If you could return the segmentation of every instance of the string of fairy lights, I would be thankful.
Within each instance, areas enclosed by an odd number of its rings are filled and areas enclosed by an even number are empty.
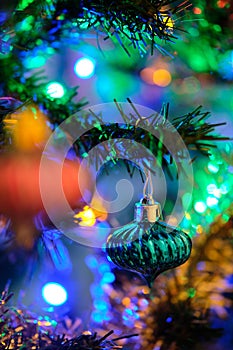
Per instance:
[[[221,18],[221,23],[216,19],[212,21],[208,1],[195,1],[192,12],[195,18],[192,26],[187,26],[185,34],[178,33],[179,40],[174,45],[169,43],[166,58],[158,52],[156,58],[147,54],[129,57],[122,50],[119,54],[110,44],[105,54],[107,59],[102,59],[96,48],[88,43],[79,49],[79,57],[67,62],[70,67],[72,82],[80,85],[89,84],[97,91],[100,102],[111,100],[113,97],[119,99],[139,93],[150,104],[162,96],[174,96],[180,101],[188,95],[195,97],[202,94],[202,88],[209,84],[221,82],[225,87],[233,81],[233,54],[230,34],[225,30],[231,28],[233,19],[232,5],[230,1],[222,0],[210,2]],[[148,313],[150,303],[149,290],[137,276],[114,269],[113,265],[104,254],[95,252],[86,256],[85,263],[93,275],[90,291],[93,303],[90,319],[93,325],[104,337],[105,329],[112,328],[119,337],[123,329],[127,332],[134,330],[139,333],[143,330],[147,339],[153,336],[154,319],[151,315],[146,321],[142,318]],[[190,209],[186,211],[180,227],[195,239],[204,237],[207,233],[210,225],[220,216],[222,221],[216,224],[213,232],[220,230],[222,222],[227,223],[231,216],[228,210],[232,203],[233,181],[232,145],[230,141],[218,150],[213,149],[209,158],[203,158],[199,155],[193,164],[195,183]],[[54,40],[51,45],[39,40],[34,50],[20,51],[21,60],[25,68],[33,73],[52,66],[55,61],[59,66],[59,56],[57,50],[58,42]],[[40,296],[46,304],[46,311],[51,310],[59,312],[59,308],[69,306],[70,298],[68,289],[65,281],[49,281],[40,286]],[[61,77],[51,74],[41,86],[44,94],[52,103],[63,101],[69,93],[68,70],[64,70]],[[108,213],[104,207],[102,219],[91,207],[87,206],[74,215],[74,221],[77,225],[92,227],[108,226]],[[60,267],[67,273],[69,260],[61,242],[58,250],[56,244],[49,243],[49,251],[56,268]],[[0,37],[0,58],[3,62],[4,57],[10,56],[14,48],[11,33],[3,32]],[[50,317],[40,317],[36,320],[32,319],[31,323],[38,325],[46,330],[58,329],[59,324]],[[220,297],[217,301],[206,298],[211,307],[218,314],[224,314],[231,303]],[[188,297],[193,301],[199,287],[191,286],[171,297],[178,303]],[[27,33],[33,29],[34,21],[33,16],[29,16],[18,24],[17,31]],[[224,292],[225,285],[232,285],[230,281],[232,270],[229,263],[225,269],[225,284],[217,287],[218,279],[211,286]],[[0,216],[0,225],[1,242],[8,239],[6,234],[9,224],[5,216]],[[169,17],[163,17],[161,21],[166,22],[167,33],[173,34],[174,21]],[[80,320],[73,325],[67,321],[66,335],[80,326]],[[74,33],[70,42],[75,52],[78,45],[75,40],[80,40],[79,34]],[[165,325],[172,325],[175,318],[169,311],[165,319]],[[166,273],[161,278],[161,293],[166,290]],[[233,107],[233,98],[232,91],[228,91],[228,108]],[[216,253],[213,247],[208,250],[209,259],[215,261]],[[159,339],[151,348],[158,350],[163,346],[163,340]],[[185,193],[181,199],[183,206],[191,200]],[[174,291],[176,278],[170,277],[169,284]],[[156,295],[153,306],[158,308],[160,298]],[[186,284],[179,269],[176,277]],[[21,6],[26,7],[31,1],[21,1]],[[169,222],[176,224],[174,217],[169,217]],[[135,350],[141,346],[134,340]],[[128,339],[120,341],[121,346],[127,343]],[[62,260],[67,259],[67,265],[62,264]],[[48,6],[52,7],[52,2],[47,0]],[[10,85],[14,87],[15,81],[11,80]],[[226,249],[225,255],[232,253]],[[150,347],[146,339],[144,345]],[[6,118],[5,125],[11,122]],[[207,288],[208,280],[202,290]],[[21,85],[26,81],[22,78]],[[227,40],[222,40],[225,34]],[[129,54],[132,48],[127,48]],[[166,95],[167,87],[170,92]],[[20,97],[19,91],[17,86],[17,93]],[[16,122],[12,121],[10,127]]]

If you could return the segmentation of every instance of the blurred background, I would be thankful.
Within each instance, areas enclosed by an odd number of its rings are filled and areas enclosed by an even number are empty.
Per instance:
[[[167,305],[192,300],[194,304],[190,309],[201,324],[200,315],[212,325],[211,332],[217,327],[223,328],[223,333],[211,345],[211,349],[232,349],[233,305],[232,210],[233,160],[232,149],[232,140],[212,141],[216,147],[209,158],[196,151],[193,166],[195,183],[190,207],[185,213],[181,226],[194,240],[194,254],[184,268],[179,268],[175,278],[172,272],[164,275],[154,285],[155,302],[149,308],[148,289],[139,275],[116,268],[103,251],[81,245],[64,236],[48,222],[41,224],[41,215],[34,219],[35,228],[29,225],[17,227],[16,232],[35,231],[36,243],[26,247],[20,244],[20,238],[15,245],[15,233],[11,223],[12,218],[4,213],[0,217],[0,287],[2,291],[9,282],[14,294],[13,301],[47,318],[51,328],[51,318],[71,319],[80,330],[96,328],[101,330],[114,329],[118,335],[133,329],[144,334],[144,349],[187,349],[180,347],[169,347],[163,339],[163,331],[156,333],[160,319],[152,307],[159,309],[161,295],[168,295],[164,300],[165,330],[173,321],[185,328],[184,319],[180,320],[176,308],[172,312]],[[64,39],[50,43],[45,40],[31,50],[19,53],[25,75],[21,82],[42,72],[45,80],[36,82],[35,94],[41,89],[52,105],[58,103],[65,105],[71,90],[78,87],[74,102],[85,101],[87,107],[112,101],[125,102],[128,97],[135,103],[148,107],[157,112],[161,110],[163,103],[169,103],[169,115],[171,120],[175,117],[184,115],[203,105],[203,111],[211,112],[208,121],[213,124],[224,123],[213,132],[224,137],[232,138],[233,134],[233,6],[231,1],[199,1],[194,2],[189,14],[177,20],[183,30],[176,30],[174,42],[160,42],[153,56],[148,53],[142,53],[130,45],[127,54],[116,38],[105,40],[105,33],[99,33],[99,38],[93,30],[73,31]],[[137,168],[132,177],[120,161],[116,167],[109,163],[108,172],[100,171],[97,178],[98,190],[105,200],[114,200],[116,196],[116,184],[119,179],[126,179],[132,183],[134,195],[124,211],[113,215],[108,214],[109,208],[102,207],[102,218],[89,207],[77,209],[76,221],[94,229],[95,234],[103,226],[107,232],[110,227],[131,222],[133,218],[134,203],[141,200],[145,177]],[[167,191],[163,216],[167,222],[175,200],[177,181],[165,174]],[[1,40],[0,60],[3,67],[9,55],[9,62],[14,62],[14,55],[11,48],[7,46],[9,34],[3,33]],[[33,16],[29,16],[16,28],[20,35],[30,35],[34,25]],[[14,167],[0,179],[4,184],[8,175],[11,190],[14,195]],[[164,200],[154,179],[155,198],[160,202]],[[24,102],[24,95],[19,93],[17,83],[13,97]],[[197,349],[207,349],[209,342],[200,340]],[[5,96],[4,73],[0,87],[1,97]],[[184,193],[179,202],[184,206],[189,199]],[[132,342],[129,349],[139,349],[141,345]],[[186,329],[183,336],[196,337]],[[179,344],[178,330],[172,339]],[[174,30],[175,22],[170,21],[170,31]],[[215,235],[212,242],[207,239],[211,234]],[[146,322],[144,315],[153,314]],[[204,339],[213,337],[203,332]],[[8,126],[14,117],[7,117]],[[14,86],[13,75],[8,77]],[[12,215],[19,212],[11,208]],[[170,290],[173,299],[167,298]],[[31,126],[40,133],[38,126]]]

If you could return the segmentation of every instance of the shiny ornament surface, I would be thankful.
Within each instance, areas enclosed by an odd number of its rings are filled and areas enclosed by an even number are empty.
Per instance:
[[[120,267],[126,269],[139,273],[145,278],[150,287],[157,276],[164,271],[177,267],[185,262],[190,256],[192,246],[192,242],[189,236],[181,230],[173,227],[163,222],[159,221],[152,223],[145,218],[140,222],[137,221],[137,216],[133,222],[117,230],[111,235],[108,238],[106,250],[108,255],[115,264]]]

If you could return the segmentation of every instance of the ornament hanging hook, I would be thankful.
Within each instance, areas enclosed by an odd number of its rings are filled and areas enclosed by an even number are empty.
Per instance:
[[[153,194],[153,186],[151,174],[150,169],[150,164],[151,163],[147,162],[147,169],[146,167],[145,172],[146,178],[143,190],[143,196],[145,197],[152,198]]]

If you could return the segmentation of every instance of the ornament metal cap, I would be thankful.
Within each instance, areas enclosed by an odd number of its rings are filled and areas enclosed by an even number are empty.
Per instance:
[[[161,216],[161,207],[159,203],[154,201],[153,197],[151,196],[145,195],[139,202],[135,204],[135,208],[134,217],[137,222],[146,221],[152,223],[156,222]]]

